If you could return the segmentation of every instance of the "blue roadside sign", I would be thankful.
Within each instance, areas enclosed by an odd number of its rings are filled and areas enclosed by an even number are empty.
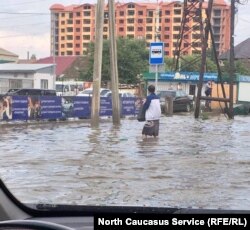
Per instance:
[[[154,42],[150,43],[150,51],[149,60],[149,64],[153,65],[162,64],[164,63],[164,47],[163,42]]]

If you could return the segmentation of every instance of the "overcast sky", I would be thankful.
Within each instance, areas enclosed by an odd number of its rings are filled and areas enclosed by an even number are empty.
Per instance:
[[[19,55],[19,58],[26,58],[28,51],[30,56],[34,53],[38,59],[50,55],[50,11],[49,9],[53,4],[58,3],[65,5],[89,3],[96,3],[96,0],[7,0],[2,0],[0,10],[0,47]],[[244,0],[245,4],[243,5],[238,5],[238,12],[235,18],[235,45],[250,37],[250,2]],[[155,0],[145,0],[144,2],[157,2]],[[128,0],[118,0],[122,3],[128,2]],[[140,0],[135,2],[142,2],[144,1]]]

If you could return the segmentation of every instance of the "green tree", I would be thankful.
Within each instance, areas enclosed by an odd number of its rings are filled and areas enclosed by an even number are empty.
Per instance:
[[[119,83],[136,83],[137,79],[137,75],[142,73],[148,70],[148,64],[149,52],[147,48],[145,40],[140,40],[124,38],[117,38],[117,53],[118,65]],[[103,52],[102,75],[102,81],[110,81],[110,64],[109,41],[104,39],[103,46]],[[91,80],[93,74],[94,52],[94,43],[91,43],[88,49],[87,54],[90,56],[89,61],[89,66],[86,70],[84,74],[84,79],[89,80],[91,75]]]

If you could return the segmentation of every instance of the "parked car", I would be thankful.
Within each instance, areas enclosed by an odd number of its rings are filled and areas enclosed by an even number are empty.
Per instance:
[[[189,95],[187,94],[182,90],[167,90],[165,91],[160,91],[158,94],[160,98],[160,100],[162,112],[166,111],[165,110],[166,97],[173,97],[173,112],[190,112],[193,108],[193,101]]]
[[[48,89],[41,89],[25,88],[21,88],[23,89],[17,88],[13,88],[15,89],[9,89],[6,95],[11,96],[15,95],[26,96],[56,96],[56,90]]]
[[[118,94],[120,95],[118,96],[123,97],[134,97],[136,96],[129,92],[123,92]],[[112,92],[109,92],[104,95],[104,96],[108,97],[112,97]]]
[[[93,88],[86,88],[86,89],[77,94],[77,96],[92,96],[93,92]],[[111,92],[110,90],[105,88],[101,88],[100,91],[100,95],[101,97],[104,96],[109,92]]]

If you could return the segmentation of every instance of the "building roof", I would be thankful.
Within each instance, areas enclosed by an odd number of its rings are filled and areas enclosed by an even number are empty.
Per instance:
[[[64,73],[64,71],[65,71],[72,66],[73,62],[77,59],[77,56],[57,56],[55,57],[56,69],[56,76],[58,76]],[[52,57],[48,57],[37,60],[36,63],[45,64],[53,64],[54,62],[54,57],[50,56]]]
[[[234,47],[235,60],[236,59],[250,59],[250,38],[247,39]],[[219,59],[229,59],[230,55],[230,50],[228,50],[228,51],[224,53],[219,56]]]
[[[5,71],[12,72],[33,72],[42,69],[46,68],[51,67],[54,65],[52,64],[16,64],[8,63],[6,64],[0,64],[0,72],[7,72]]]
[[[19,56],[11,52],[4,49],[0,48],[0,55],[6,56],[17,57]]]

